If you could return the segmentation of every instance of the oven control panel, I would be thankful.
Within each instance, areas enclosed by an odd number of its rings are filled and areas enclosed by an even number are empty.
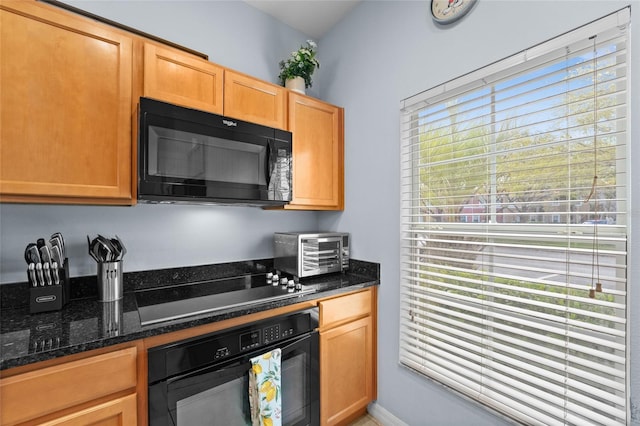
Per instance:
[[[213,333],[199,337],[148,349],[148,379],[150,384],[181,373],[206,366],[212,363],[225,362],[243,354],[259,353],[269,347],[275,347],[280,342],[285,342],[299,335],[313,331],[318,325],[318,319],[317,307],[303,310],[231,329]]]
[[[240,336],[240,349],[243,351],[259,347],[261,345],[260,334],[259,330],[253,330],[249,332],[241,335]]]
[[[281,325],[277,324],[263,329],[264,343],[267,344],[269,343],[280,339],[280,326]]]

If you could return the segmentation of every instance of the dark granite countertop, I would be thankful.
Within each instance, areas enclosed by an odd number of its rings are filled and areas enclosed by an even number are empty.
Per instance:
[[[270,270],[273,260],[264,260],[128,273],[124,277],[124,297],[116,302],[98,302],[97,297],[97,285],[94,277],[83,277],[71,280],[72,300],[60,311],[31,314],[23,296],[25,283],[4,285],[0,286],[2,309],[0,313],[0,370],[16,367],[64,356],[228,319],[302,302],[321,298],[380,284],[379,264],[353,260],[347,273],[328,274],[301,280],[304,285],[313,288],[314,292],[293,298],[249,305],[171,321],[142,326],[138,312],[135,291],[159,286],[176,285],[207,279],[216,279]]]

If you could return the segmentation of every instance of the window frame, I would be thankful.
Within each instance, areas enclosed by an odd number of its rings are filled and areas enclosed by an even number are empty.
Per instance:
[[[408,115],[407,111],[417,111],[420,105],[432,105],[453,95],[471,91],[487,83],[497,75],[502,76],[515,70],[523,69],[524,65],[541,57],[547,52],[569,44],[574,40],[583,39],[592,34],[608,30],[615,26],[619,27],[624,26],[630,21],[630,8],[626,7],[615,13],[570,32],[483,68],[401,101],[401,117]],[[628,166],[630,159],[629,153],[631,116],[626,115],[626,150],[624,157],[617,165],[625,176],[626,194],[630,193]],[[630,365],[629,352],[629,338],[628,325],[624,325],[627,329],[625,355],[626,363],[625,398],[626,420],[630,419],[630,382],[628,374]],[[401,187],[401,246],[404,250],[406,237],[412,238],[413,233],[403,219],[406,210],[412,209],[404,195],[405,191]],[[622,197],[624,207],[624,231],[617,227],[612,227],[610,232],[614,235],[619,231],[623,231],[628,245],[628,231],[629,205],[628,198]],[[475,213],[467,212],[456,225],[447,224],[448,229],[459,228],[463,230],[474,224]],[[494,404],[480,395],[475,397],[466,392],[457,389],[473,399],[492,407],[509,416],[517,418],[517,414]],[[407,134],[416,130],[403,124],[401,131],[401,140],[411,139]],[[415,175],[407,176],[403,171],[401,179],[402,187],[409,181],[412,186],[417,184],[410,179],[418,179]],[[566,225],[573,232],[584,232],[583,224]],[[401,306],[400,344],[402,359],[403,307]],[[628,275],[628,258],[625,262],[626,288],[630,286],[631,279]],[[541,228],[549,228],[549,232],[555,232],[553,219],[549,225],[533,225]],[[629,308],[629,298],[625,302],[625,315],[627,322],[630,317]],[[627,88],[625,109],[629,112],[630,104],[629,100],[630,94]],[[442,380],[435,375],[429,377],[450,386],[448,382]],[[407,161],[403,142],[402,162]],[[515,222],[505,227],[523,226]],[[628,70],[631,62],[628,57],[625,64]],[[403,288],[404,272],[401,274],[401,290]],[[407,254],[403,253],[400,258],[402,264]],[[407,296],[401,294],[401,305]],[[407,269],[401,264],[401,272]],[[530,213],[536,217],[538,213]],[[631,79],[631,72],[627,77]],[[552,213],[548,213],[552,219]]]

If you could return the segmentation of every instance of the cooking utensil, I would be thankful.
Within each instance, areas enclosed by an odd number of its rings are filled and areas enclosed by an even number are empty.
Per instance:
[[[53,279],[52,281],[50,266],[49,262],[45,262],[43,265],[43,274],[45,279],[46,285],[51,286],[53,283]]]
[[[97,244],[102,262],[110,262],[112,259],[112,251],[109,244],[104,241],[98,238],[97,243]]]
[[[45,281],[43,271],[42,263],[36,263],[35,266],[37,280],[40,286],[44,286],[45,285]]]
[[[64,248],[64,244],[60,238],[58,237],[52,237],[49,241],[50,244],[52,248],[57,247],[59,251],[60,255],[60,259],[63,260],[65,257]]]
[[[112,243],[110,239],[106,238],[99,234],[97,238],[99,242],[103,245],[107,256],[104,261],[113,261],[115,260],[116,250]]]
[[[43,238],[39,238],[38,240],[37,238],[36,244],[39,249],[42,247],[46,244],[44,239]]]
[[[53,261],[51,265],[52,274],[53,278],[54,285],[59,285],[60,283],[60,281],[58,269],[58,263],[55,261]]]
[[[51,253],[49,247],[45,244],[43,239],[41,239],[44,245],[39,247],[40,255],[41,255],[41,259],[43,263],[49,263],[53,260],[52,259]]]
[[[96,243],[95,245],[96,240],[92,241],[88,235],[87,234],[88,250],[89,254],[96,262],[100,262],[100,260],[95,250]]]
[[[35,269],[35,263],[29,263],[28,268],[28,278],[30,286],[34,287],[38,286]]]
[[[114,250],[114,261],[118,261],[122,259],[122,247],[119,240],[115,239],[116,238],[111,238],[110,242]]]
[[[64,260],[61,254],[60,249],[58,246],[52,246],[50,247],[51,257],[51,261],[57,263],[58,265],[62,265],[64,264]]]
[[[51,239],[56,239],[59,241],[59,245],[63,258],[66,258],[66,253],[65,249],[66,249],[64,238],[60,232],[56,232],[51,235]]]
[[[117,240],[121,251],[121,255],[120,257],[121,259],[126,255],[127,251],[125,246],[122,241],[118,235],[115,235],[116,240]]]
[[[40,253],[36,244],[34,243],[29,243],[26,248],[25,251],[25,259],[28,264],[31,263],[41,263],[41,260]]]

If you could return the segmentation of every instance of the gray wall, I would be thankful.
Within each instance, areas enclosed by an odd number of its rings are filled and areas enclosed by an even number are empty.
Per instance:
[[[280,212],[251,207],[219,206],[140,205],[129,207],[58,206],[0,204],[0,284],[25,280],[24,248],[27,243],[59,231],[67,238],[72,276],[96,274],[95,262],[86,253],[86,234],[120,235],[129,250],[123,264],[125,271],[132,271],[273,257],[271,234],[276,231],[317,230],[318,214],[314,212]],[[71,5],[207,54],[212,62],[276,83],[279,72],[278,62],[300,46],[308,37],[242,2],[230,1],[69,1]],[[317,97],[317,84],[307,92]]]
[[[358,258],[381,262],[382,282],[379,293],[378,404],[410,425],[493,425],[501,422],[439,386],[421,378],[398,365],[399,293],[400,181],[399,164],[400,141],[399,102],[405,98],[508,56],[608,14],[631,3],[615,1],[512,1],[480,0],[468,16],[456,24],[446,28],[436,26],[430,18],[429,1],[366,1],[357,7],[326,36],[321,40],[319,54],[325,68],[319,80],[323,98],[345,107],[346,209],[342,214],[332,213],[320,216],[321,227],[350,231],[353,235],[353,246]],[[628,305],[633,309],[640,303],[637,279],[640,275],[638,260],[640,235],[640,186],[633,187],[633,205],[630,261],[631,265]],[[632,75],[637,78],[640,67],[640,3],[633,0],[632,27]],[[631,377],[634,424],[639,424],[640,357],[634,356],[631,362]],[[634,309],[630,321],[631,353],[636,355],[640,349],[639,311]],[[640,165],[640,154],[636,149],[639,133],[637,121],[632,119],[632,163]],[[640,104],[640,84],[631,82],[633,116],[637,117]],[[634,167],[630,182],[640,182],[640,168]]]

